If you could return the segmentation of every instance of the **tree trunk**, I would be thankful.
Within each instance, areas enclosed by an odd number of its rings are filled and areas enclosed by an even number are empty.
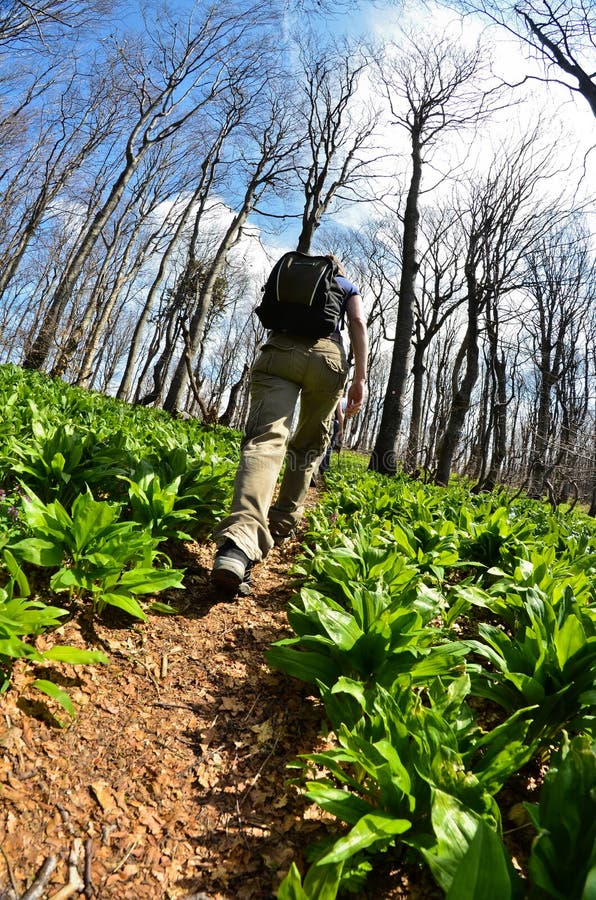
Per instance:
[[[201,174],[192,196],[179,219],[171,239],[161,257],[157,273],[148,293],[144,307],[135,327],[123,377],[117,392],[118,399],[128,399],[132,393],[132,384],[144,331],[174,253],[177,248],[190,220],[194,215],[193,236],[197,234],[200,222],[214,181],[224,142],[237,122],[230,113],[220,128],[200,167]]]
[[[422,403],[424,376],[425,372],[424,359],[428,343],[420,339],[414,347],[412,370],[413,378],[411,409],[408,443],[406,452],[405,465],[406,470],[412,472],[419,466],[421,449],[420,444],[420,439],[422,423]]]
[[[543,347],[538,407],[534,439],[530,465],[530,479],[527,491],[529,496],[537,499],[543,496],[545,485],[545,480],[547,472],[547,464],[546,457],[548,452],[551,423],[551,394],[554,381],[550,363],[550,348]]]
[[[493,443],[491,459],[489,468],[480,485],[482,490],[493,491],[499,480],[502,465],[506,458],[507,448],[506,440],[507,432],[507,410],[509,403],[507,396],[506,363],[504,356],[500,358],[495,353],[492,363],[496,386],[496,396],[492,412],[493,426]]]
[[[403,416],[414,316],[415,285],[418,268],[416,257],[419,217],[418,207],[422,172],[420,133],[415,129],[412,134],[412,173],[404,215],[403,248],[395,342],[379,431],[369,464],[369,469],[386,474],[395,474],[397,467],[396,449]]]
[[[71,296],[75,285],[91,252],[102,230],[121,198],[127,185],[135,170],[142,155],[130,152],[127,156],[127,162],[117,179],[105,203],[96,214],[82,239],[75,255],[71,260],[58,284],[51,302],[40,325],[38,333],[25,355],[22,364],[24,369],[41,369],[46,361],[62,315]]]
[[[454,394],[447,424],[439,443],[435,480],[436,484],[447,485],[450,477],[453,457],[462,433],[465,420],[470,407],[471,394],[478,377],[479,369],[478,324],[478,315],[479,301],[474,277],[471,273],[468,279],[468,322],[465,340],[465,373],[459,387]]]
[[[218,420],[221,425],[229,426],[233,419],[236,409],[239,394],[246,380],[249,370],[249,364],[245,362],[242,373],[238,381],[233,384],[231,388],[228,402],[225,410]]]
[[[196,356],[204,337],[204,327],[213,299],[213,293],[217,280],[223,271],[228,253],[240,237],[245,223],[252,208],[253,197],[249,191],[242,208],[234,218],[218,248],[217,252],[201,287],[197,309],[191,321],[189,331],[190,345],[189,350],[191,363]],[[164,409],[172,413],[181,408],[188,383],[188,372],[185,360],[186,351],[180,358],[177,365],[167,394],[164,403]]]
[[[482,480],[487,464],[491,433],[489,408],[491,400],[491,376],[489,365],[484,374],[476,432],[465,469],[465,474],[472,479]]]

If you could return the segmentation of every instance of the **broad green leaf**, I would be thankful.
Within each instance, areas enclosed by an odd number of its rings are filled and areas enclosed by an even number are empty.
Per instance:
[[[139,566],[122,573],[116,585],[136,594],[154,593],[169,588],[183,588],[183,574],[181,570],[168,568],[160,569]]]
[[[177,615],[179,611],[174,607],[169,604],[159,601],[155,601],[148,605],[148,612],[166,615]]]
[[[591,868],[587,876],[583,891],[582,890],[581,900],[596,900],[596,862]]]
[[[432,798],[431,813],[433,830],[436,837],[436,846],[431,848],[422,848],[422,852],[433,873],[434,878],[444,891],[448,891],[453,881],[455,873],[477,831],[480,819],[478,815],[453,796],[437,788],[432,788]]]
[[[100,651],[83,649],[65,645],[57,645],[43,652],[43,658],[75,665],[109,664],[109,659]]]
[[[365,685],[361,682],[344,676],[340,676],[336,680],[331,689],[331,694],[342,693],[347,693],[356,699],[363,709],[366,705],[366,690]]]
[[[143,621],[147,621],[147,616],[138,602],[132,597],[115,593],[103,592],[100,597],[100,602],[109,605],[119,608],[126,612],[130,615]]]
[[[586,642],[586,634],[578,618],[574,614],[567,617],[555,638],[555,644],[557,656],[561,669],[563,669],[568,660],[583,647]]]
[[[2,655],[14,658],[28,658],[37,661],[41,661],[43,657],[33,646],[19,639],[16,635],[5,638],[0,638],[0,657]]]
[[[292,862],[289,872],[279,886],[277,896],[278,900],[310,900],[307,894],[302,887],[301,877],[295,863]]]
[[[322,786],[316,782],[307,782],[305,786],[308,798],[322,808],[344,822],[354,825],[365,815],[374,812],[373,807],[358,797],[343,790],[335,788]]]
[[[114,521],[117,514],[117,507],[105,501],[95,501],[89,489],[85,493],[78,496],[72,504],[73,533],[76,550],[80,551],[86,547],[94,537]]]
[[[75,711],[71,700],[67,693],[53,682],[43,679],[36,679],[31,685],[58,702],[71,717],[75,718]]]
[[[456,870],[451,886],[446,895],[446,900],[507,900],[511,900],[514,893],[511,868],[508,862],[505,849],[501,840],[496,833],[480,820],[475,834],[466,852]]]
[[[48,568],[60,566],[62,562],[64,553],[62,544],[41,538],[29,537],[10,545],[17,557],[38,566]]]
[[[80,588],[84,590],[92,591],[97,588],[94,582],[93,575],[84,573],[78,568],[61,568],[50,578],[50,587],[55,591],[69,590],[72,588]]]
[[[4,562],[10,574],[19,588],[20,597],[28,597],[30,593],[29,583],[23,571],[15,558],[7,547],[3,552]]]
[[[280,669],[290,675],[304,681],[311,682],[319,681],[328,686],[333,684],[337,680],[338,674],[337,666],[325,655],[313,652],[296,650],[278,644],[274,644],[265,654],[268,663],[272,668]]]
[[[402,834],[411,828],[411,822],[407,820],[396,818],[388,814],[376,813],[365,815],[350,831],[347,835],[337,840],[330,851],[318,862],[322,864],[343,862],[362,850],[375,845],[380,845],[379,850],[393,841],[397,835]]]
[[[311,866],[304,879],[303,886],[306,896],[311,900],[335,900],[340,885],[343,866],[343,862],[323,864],[320,860],[315,865]]]
[[[542,787],[538,806],[532,814],[540,829],[533,845],[529,865],[529,873],[534,885],[552,897],[570,899],[581,897],[589,872],[596,862],[596,745],[587,737],[578,736],[570,741],[565,736],[560,750],[553,757]]]

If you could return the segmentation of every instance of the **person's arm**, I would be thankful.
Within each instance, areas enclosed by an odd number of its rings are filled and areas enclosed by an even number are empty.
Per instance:
[[[348,393],[345,417],[348,418],[355,415],[360,409],[363,403],[367,373],[368,339],[362,299],[358,293],[350,296],[347,302],[347,314],[348,326],[354,359],[354,375]]]

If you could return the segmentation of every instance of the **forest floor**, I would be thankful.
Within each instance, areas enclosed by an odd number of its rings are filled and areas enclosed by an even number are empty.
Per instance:
[[[160,596],[180,610],[177,616],[151,616],[146,623],[105,615],[92,621],[77,617],[36,643],[41,649],[57,642],[104,649],[110,660],[109,666],[81,667],[54,665],[52,679],[67,689],[78,714],[73,722],[62,709],[36,699],[28,684],[36,677],[48,677],[48,669],[16,664],[13,687],[0,698],[0,898],[62,899],[80,895],[107,900],[269,900],[293,861],[304,870],[306,847],[339,825],[303,798],[286,766],[300,754],[325,747],[323,707],[307,686],[269,668],[263,655],[271,643],[290,634],[285,609],[292,592],[291,566],[301,546],[296,539],[271,552],[265,563],[255,567],[253,594],[231,601],[218,595],[209,578],[214,546],[190,543],[179,546],[172,563],[186,569],[185,589]],[[369,898],[441,898],[426,868],[392,866],[388,853],[361,896]]]

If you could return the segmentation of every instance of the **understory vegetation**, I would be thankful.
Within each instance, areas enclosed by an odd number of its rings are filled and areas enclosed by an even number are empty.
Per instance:
[[[333,836],[311,848],[307,872],[293,864],[279,889],[280,900],[322,900],[362,888],[370,871],[390,856],[427,866],[449,900],[543,897],[588,900],[596,896],[596,746],[594,742],[594,705],[596,697],[595,521],[577,508],[555,507],[505,490],[474,494],[463,479],[444,488],[401,474],[391,478],[371,473],[344,451],[327,476],[325,491],[309,516],[303,552],[295,567],[296,590],[287,610],[293,636],[275,643],[266,654],[270,665],[314,686],[324,705],[327,723],[326,748],[297,760],[289,776],[335,823]],[[11,366],[0,367],[0,403],[5,413],[0,424],[0,690],[10,690],[13,660],[56,661],[88,665],[108,662],[100,651],[57,645],[42,652],[36,649],[36,637],[74,615],[94,616],[113,606],[136,619],[176,611],[158,598],[163,589],[182,586],[183,571],[173,567],[166,551],[172,541],[205,540],[228,504],[238,453],[238,433],[126,404]],[[503,838],[502,793],[511,779],[532,764],[545,770],[539,802],[523,807],[523,825],[535,835],[525,871],[515,867]],[[48,677],[30,682],[74,717],[76,712],[68,695]]]

